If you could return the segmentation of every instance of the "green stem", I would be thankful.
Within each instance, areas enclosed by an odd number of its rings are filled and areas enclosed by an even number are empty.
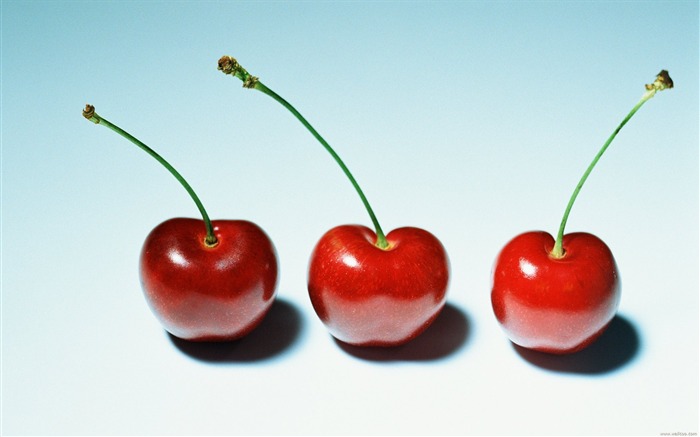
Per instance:
[[[339,156],[330,145],[301,114],[288,102],[271,89],[266,86],[256,77],[251,75],[243,68],[238,63],[235,59],[229,56],[223,56],[218,63],[218,69],[222,71],[226,74],[232,75],[242,80],[245,88],[255,89],[271,97],[292,113],[308,130],[321,144],[330,154],[346,175],[355,189],[362,201],[367,211],[374,226],[377,237],[376,246],[384,250],[389,247],[386,237],[370,204],[356,180],[348,168]]]
[[[206,233],[205,244],[210,247],[215,246],[218,242],[213,229],[211,221],[203,205],[192,188],[176,169],[155,151],[133,136],[116,125],[95,113],[95,107],[87,104],[82,116],[96,124],[101,124],[117,133],[139,147],[153,157],[167,169],[181,184],[186,190],[194,201],[198,208],[203,218],[206,229]]]
[[[607,140],[586,170],[576,187],[565,210],[558,232],[555,243],[550,255],[555,258],[562,258],[565,253],[563,246],[563,239],[565,227],[571,210],[576,199],[583,185],[593,169],[609,146],[620,131],[641,107],[659,91],[673,87],[673,82],[668,74],[667,70],[662,70],[657,77],[654,84],[646,85],[647,90],[639,101],[622,121]]]

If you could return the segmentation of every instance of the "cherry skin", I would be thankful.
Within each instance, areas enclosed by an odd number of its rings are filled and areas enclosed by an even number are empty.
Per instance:
[[[445,304],[450,270],[448,257],[443,246],[437,238],[425,230],[409,227],[399,228],[385,236],[389,246],[383,249],[376,246],[377,236],[371,229],[360,225],[343,225],[331,229],[317,243],[310,259],[308,278],[308,291],[314,309],[331,334],[340,341],[357,346],[397,346],[408,342],[424,331],[435,319]]]
[[[255,328],[263,319],[274,301],[278,276],[278,264],[275,248],[266,233],[253,223],[242,220],[211,221],[217,243],[211,246],[204,241],[207,236],[202,220],[186,218],[176,218],[165,221],[151,231],[144,243],[140,258],[140,276],[145,298],[153,313],[167,331],[176,337],[193,341],[229,341],[243,337]]]
[[[559,259],[551,255],[555,240],[550,234],[542,231],[534,231],[521,234],[513,239],[503,248],[495,261],[491,299],[495,316],[512,342],[523,347],[548,353],[559,354],[573,353],[587,347],[602,334],[614,316],[619,305],[621,292],[618,269],[610,249],[602,240],[589,233],[572,233],[563,236],[564,255]]]

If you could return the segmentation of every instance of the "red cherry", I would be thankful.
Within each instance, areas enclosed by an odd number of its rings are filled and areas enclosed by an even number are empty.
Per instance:
[[[563,237],[564,257],[556,258],[551,255],[555,240],[548,232],[536,231],[518,235],[502,249],[494,265],[491,299],[495,315],[510,339],[516,344],[531,349],[552,353],[570,353],[583,349],[601,335],[614,316],[618,307],[621,293],[618,270],[611,251],[604,242],[595,236],[587,233],[571,233]]]
[[[432,234],[418,228],[400,228],[385,236],[367,198],[345,164],[331,146],[293,106],[249,73],[231,56],[222,56],[218,62],[218,70],[242,80],[244,87],[257,90],[271,97],[291,112],[323,146],[345,173],[361,199],[374,225],[374,232],[364,226],[350,225],[336,227],[327,232],[317,244],[310,261],[308,287],[312,303],[318,315],[334,337],[346,343],[362,346],[396,346],[410,341],[428,327],[444,306],[449,274],[449,262],[443,246]]]
[[[277,281],[277,255],[272,242],[258,226],[250,222],[227,220],[211,221],[204,207],[195,192],[179,172],[155,151],[127,132],[97,114],[93,105],[86,105],[83,116],[91,122],[107,127],[133,143],[157,160],[177,179],[190,195],[202,215],[202,220],[182,218],[168,220],[158,226],[149,234],[142,248],[140,263],[140,276],[145,297],[153,312],[167,331],[179,338],[196,341],[227,341],[237,339],[247,334],[261,322],[274,300]]]
[[[197,341],[225,341],[237,339],[246,335],[260,323],[273,303],[276,292],[278,265],[274,246],[263,230],[253,223],[241,220],[227,220],[211,221],[218,244],[211,247],[205,243],[206,233],[202,220],[179,218],[163,222],[149,234],[143,246],[140,261],[140,277],[146,299],[154,314],[168,332],[179,338]]]
[[[377,235],[366,226],[344,225],[331,229],[318,242],[311,257],[308,278],[308,288],[311,301],[318,316],[335,338],[349,344],[361,346],[396,346],[408,342],[424,331],[433,321],[445,305],[449,273],[449,260],[444,248],[437,238],[425,230],[409,227],[396,229],[387,235],[388,248],[382,249],[375,245]]]
[[[493,272],[492,305],[497,319],[513,342],[526,348],[559,354],[575,352],[584,348],[600,336],[614,316],[620,300],[619,274],[611,252],[604,242],[591,234],[583,233],[563,234],[571,209],[583,185],[600,158],[620,131],[639,109],[658,92],[673,87],[673,82],[665,69],[657,75],[653,84],[645,86],[646,92],[606,141],[584,173],[573,193],[566,208],[555,240],[550,234],[541,231],[524,233],[509,242],[502,250],[495,263]]]

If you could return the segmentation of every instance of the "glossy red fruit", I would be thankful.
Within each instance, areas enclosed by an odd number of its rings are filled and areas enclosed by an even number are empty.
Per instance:
[[[554,245],[554,238],[546,232],[535,231],[518,235],[504,247],[496,259],[493,271],[493,284],[491,298],[495,315],[512,342],[526,348],[557,354],[571,353],[583,349],[600,336],[615,315],[620,299],[620,281],[616,263],[610,250],[604,242],[595,236],[587,233],[573,233],[563,236],[564,257],[557,259],[550,254]]]
[[[437,316],[445,304],[449,277],[449,261],[445,249],[437,238],[425,230],[408,227],[396,229],[386,236],[389,246],[386,250],[376,247],[377,235],[367,227],[358,225],[344,225],[331,229],[318,242],[311,256],[308,278],[308,289],[312,304],[319,317],[334,337],[345,343],[361,346],[397,346],[412,340],[427,328]]]
[[[263,230],[251,222],[240,220],[227,220],[211,221],[218,243],[211,248],[205,244],[206,230],[202,220],[177,218],[162,222],[148,236],[143,246],[140,259],[140,277],[146,299],[153,312],[166,330],[176,337],[194,341],[225,341],[234,340],[246,335],[260,323],[273,303],[276,292],[278,269],[277,256],[273,244]]]

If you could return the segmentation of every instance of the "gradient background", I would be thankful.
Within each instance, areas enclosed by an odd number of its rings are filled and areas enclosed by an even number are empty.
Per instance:
[[[90,2],[2,1],[2,434],[645,434],[698,431],[698,2],[682,2]],[[392,351],[358,350],[335,343],[313,312],[306,291],[307,258],[322,233],[339,224],[371,224],[353,189],[327,153],[282,106],[217,71],[216,62],[223,53],[233,55],[253,74],[296,106],[338,151],[363,187],[385,230],[412,225],[432,231],[445,244],[453,265],[448,307],[432,328],[412,344]],[[277,247],[281,268],[278,303],[258,331],[234,345],[190,345],[170,339],[151,314],[140,291],[136,264],[142,242],[153,227],[170,217],[199,215],[181,186],[151,158],[112,132],[87,122],[80,114],[86,103],[160,152],[191,182],[213,218],[249,219],[267,231]],[[567,230],[593,232],[612,248],[623,278],[623,295],[618,317],[600,342],[578,356],[555,358],[519,351],[511,345],[494,319],[489,301],[491,265],[501,247],[514,235],[536,228],[555,233],[572,190],[598,149],[661,69],[668,69],[677,86],[649,101],[617,138],[589,179],[572,211]]]

